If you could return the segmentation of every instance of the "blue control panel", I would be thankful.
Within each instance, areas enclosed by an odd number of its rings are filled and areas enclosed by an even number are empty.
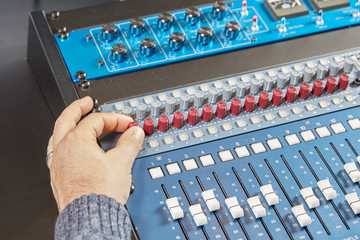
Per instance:
[[[102,105],[102,112],[115,112],[130,115],[148,134],[132,169],[135,190],[131,193],[126,205],[139,239],[291,239],[360,239],[360,214],[360,109],[359,90],[360,48],[347,52],[339,53],[259,71],[159,93]],[[109,135],[101,141],[104,150],[113,147],[119,135]],[[194,119],[194,112],[198,113]]]
[[[250,1],[233,1],[220,4],[209,5],[157,15],[145,17],[70,32],[68,36],[56,35],[55,39],[74,83],[79,81],[75,74],[80,71],[86,72],[88,81],[115,75],[197,58],[284,40],[360,24],[359,7],[356,0],[345,1],[341,0],[329,2],[343,2],[348,3],[332,7],[326,12],[319,8],[323,1],[313,0],[294,0],[288,1],[266,0],[267,6],[264,0],[254,0]],[[294,15],[276,11],[281,8],[287,10]],[[296,7],[306,10],[296,14]]]

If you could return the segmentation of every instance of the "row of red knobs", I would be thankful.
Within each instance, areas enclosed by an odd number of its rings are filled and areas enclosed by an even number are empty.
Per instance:
[[[245,112],[251,112],[255,109],[256,101],[254,96],[249,95],[245,98],[245,102],[243,108]],[[197,109],[189,109],[186,122],[190,125],[197,125],[199,114]],[[209,105],[205,105],[202,110],[201,119],[202,121],[207,122],[211,121],[213,114],[213,108]],[[169,117],[165,115],[161,115],[159,118],[157,127],[159,131],[164,132],[168,130],[169,126]],[[227,114],[227,104],[224,102],[218,102],[215,114],[216,118],[225,118]],[[264,109],[268,107],[270,103],[270,95],[265,92],[259,94],[258,107]],[[181,112],[175,112],[173,118],[172,126],[175,128],[179,128],[183,127],[184,121],[184,114]],[[154,133],[155,124],[153,119],[148,118],[144,120],[143,128],[146,135],[150,135]],[[283,92],[279,88],[273,91],[271,103],[276,106],[281,105],[283,98]],[[286,89],[285,102],[292,102],[296,101],[297,91],[295,87],[291,86]],[[235,115],[240,114],[241,108],[241,99],[232,99],[230,109],[230,114]],[[311,93],[315,96],[320,96],[323,92],[324,88],[322,80],[315,80]],[[302,83],[297,97],[303,99],[307,99],[310,94],[310,85],[306,83]],[[332,77],[327,79],[325,87],[325,92],[332,93],[336,90],[336,79]],[[338,89],[344,90],[348,87],[349,81],[349,76],[344,74],[339,77]],[[131,122],[128,126],[140,126],[135,122]]]

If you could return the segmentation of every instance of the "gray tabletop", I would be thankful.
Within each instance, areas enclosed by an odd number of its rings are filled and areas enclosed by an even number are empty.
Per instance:
[[[28,17],[29,11],[42,10],[49,11],[57,9],[62,10],[92,5],[110,1],[100,0],[89,0],[83,1],[63,0],[59,1],[53,0],[42,1],[38,0],[1,0],[0,5],[0,94],[0,109],[1,113],[0,118],[0,151],[0,231],[1,239],[52,239],[57,212],[56,204],[52,196],[47,168],[44,162],[46,152],[47,141],[51,134],[54,121],[46,103],[38,87],[26,60]]]

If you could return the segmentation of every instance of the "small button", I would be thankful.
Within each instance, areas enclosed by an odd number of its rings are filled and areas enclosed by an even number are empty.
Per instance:
[[[331,134],[327,127],[325,126],[321,127],[315,129],[320,138],[322,138],[326,137],[331,136]]]
[[[221,81],[216,81],[215,83],[214,81],[214,86],[219,89],[223,87],[223,82]]]
[[[200,87],[201,90],[204,91],[209,91],[210,87],[208,84],[201,84]]]
[[[175,142],[173,137],[171,136],[168,136],[164,137],[164,140],[165,144],[170,145],[168,144],[173,144]]]
[[[218,128],[214,125],[215,126],[212,126],[208,127],[208,132],[211,134],[215,134],[219,132]]]
[[[147,104],[151,104],[154,100],[152,96],[147,96],[144,98],[144,102]]]
[[[271,150],[274,150],[282,148],[282,144],[280,142],[278,138],[273,138],[275,139],[270,139],[266,141],[267,143],[267,144]]]
[[[263,143],[261,142],[257,142],[259,143],[255,143],[250,145],[252,149],[255,154],[259,154],[267,151],[266,150],[266,149]]]
[[[131,107],[135,107],[139,104],[139,100],[137,99],[131,99],[130,102],[129,101]]]
[[[300,64],[295,64],[294,66],[294,70],[298,71],[299,72],[303,71],[304,70],[304,66]]]
[[[332,100],[333,104],[336,105],[341,104],[342,103],[342,99],[339,97],[334,97]]]
[[[149,145],[151,148],[155,148],[160,146],[160,144],[158,140],[156,139],[150,139],[149,141]]]
[[[245,157],[250,156],[250,153],[247,147],[246,146],[243,146],[235,148],[235,151],[238,157],[238,158],[242,158]]]
[[[276,118],[274,113],[270,112],[266,113],[264,116],[265,120],[270,121],[275,119]]]
[[[285,139],[290,146],[295,145],[300,143],[300,139],[298,138],[296,134],[291,134],[286,136],[285,135]]]
[[[186,159],[188,160],[183,160],[183,164],[186,170],[188,171],[193,170],[198,168],[198,166],[195,160],[196,159]]]
[[[235,78],[229,78],[227,82],[228,82],[229,85],[234,86],[238,83],[237,79]]]
[[[168,170],[169,175],[173,175],[181,172],[181,170],[178,163],[170,163],[172,164],[167,164],[166,166],[167,172]]]
[[[348,123],[353,130],[359,129],[360,127],[360,120],[357,118],[349,120],[348,119]]]
[[[316,109],[316,105],[313,103],[309,103],[305,105],[306,110],[309,111],[314,111]]]
[[[226,151],[222,151],[218,153],[221,160],[221,161],[225,162],[227,161],[234,160],[234,158],[230,150],[224,150]]]
[[[245,83],[246,83],[250,82],[251,78],[249,75],[245,75],[241,77],[241,80]]]
[[[190,95],[196,94],[195,93],[196,89],[193,87],[188,87],[186,90],[186,92]]]
[[[152,179],[156,179],[159,178],[164,177],[164,174],[161,168],[162,167],[156,167],[148,169],[148,171]]]
[[[351,102],[355,100],[356,98],[356,96],[352,94],[349,94],[345,96],[346,101]]]
[[[242,127],[247,126],[247,121],[246,123],[245,119],[240,119],[236,121],[236,123],[238,127]]]
[[[298,114],[302,113],[302,108],[300,106],[296,106],[292,108],[293,115],[294,114]]]
[[[120,110],[122,110],[125,106],[123,102],[119,102],[115,104],[115,109],[119,111]]]
[[[254,74],[254,77],[258,80],[260,80],[264,79],[264,74],[262,72],[258,72]]]
[[[201,162],[204,167],[208,166],[216,164],[215,163],[215,162],[212,156],[212,155],[209,154],[209,155],[200,156],[199,158]]]
[[[173,97],[175,98],[179,98],[181,96],[182,92],[179,90],[174,90],[172,93]]]
[[[319,101],[319,105],[321,108],[325,108],[329,106],[331,104],[326,100],[321,100]]]
[[[273,69],[269,70],[268,69],[267,74],[271,77],[275,77],[277,74],[277,70]]]
[[[281,71],[285,74],[289,74],[291,71],[290,67],[288,66],[283,66],[282,68],[281,66]]]
[[[250,118],[250,120],[252,124],[256,124],[261,123],[261,118],[258,116],[254,116]]]
[[[280,109],[278,113],[281,118],[285,118],[285,117],[289,116],[289,112],[285,109],[282,109],[281,111]]]
[[[168,95],[165,93],[160,93],[158,96],[159,100],[162,101],[163,101],[168,98]]]
[[[222,126],[222,127],[225,131],[229,131],[229,130],[233,129],[233,125],[229,122],[225,122]]]
[[[330,126],[336,135],[337,134],[338,134],[346,132],[346,130],[342,123],[334,123],[336,124],[331,124]]]
[[[310,130],[305,130],[307,131],[300,132],[301,137],[302,137],[305,142],[311,141],[316,139],[316,138],[312,131]]]
[[[181,133],[178,135],[180,140],[181,141],[185,141],[189,139],[189,137],[188,133],[184,132],[182,133]]]
[[[196,138],[198,138],[204,136],[204,132],[200,129],[196,129],[196,131],[195,129],[193,133]]]

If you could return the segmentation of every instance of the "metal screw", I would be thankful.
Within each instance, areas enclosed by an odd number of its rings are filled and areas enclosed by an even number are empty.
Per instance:
[[[100,67],[104,65],[104,62],[100,60],[97,62],[99,67]]]
[[[88,89],[90,86],[90,82],[87,80],[84,79],[80,81],[78,85],[79,85],[79,87],[83,90]]]
[[[92,38],[92,36],[90,35],[86,35],[86,39],[89,40],[93,39]]]
[[[82,71],[78,71],[77,73],[76,71],[75,77],[80,80],[85,80],[86,76],[87,76],[86,72]]]
[[[50,18],[53,20],[58,19],[60,16],[60,12],[58,11],[52,11],[50,14]]]
[[[133,193],[135,189],[135,185],[133,184],[131,184],[130,190],[130,194],[132,194]]]
[[[66,26],[57,26],[56,29],[57,33],[59,33],[59,34],[63,32],[66,32],[67,30]]]
[[[63,39],[67,39],[69,37],[69,33],[67,32],[63,32],[59,34],[59,37]]]
[[[251,41],[253,42],[257,41],[257,38],[255,37],[253,37]]]

